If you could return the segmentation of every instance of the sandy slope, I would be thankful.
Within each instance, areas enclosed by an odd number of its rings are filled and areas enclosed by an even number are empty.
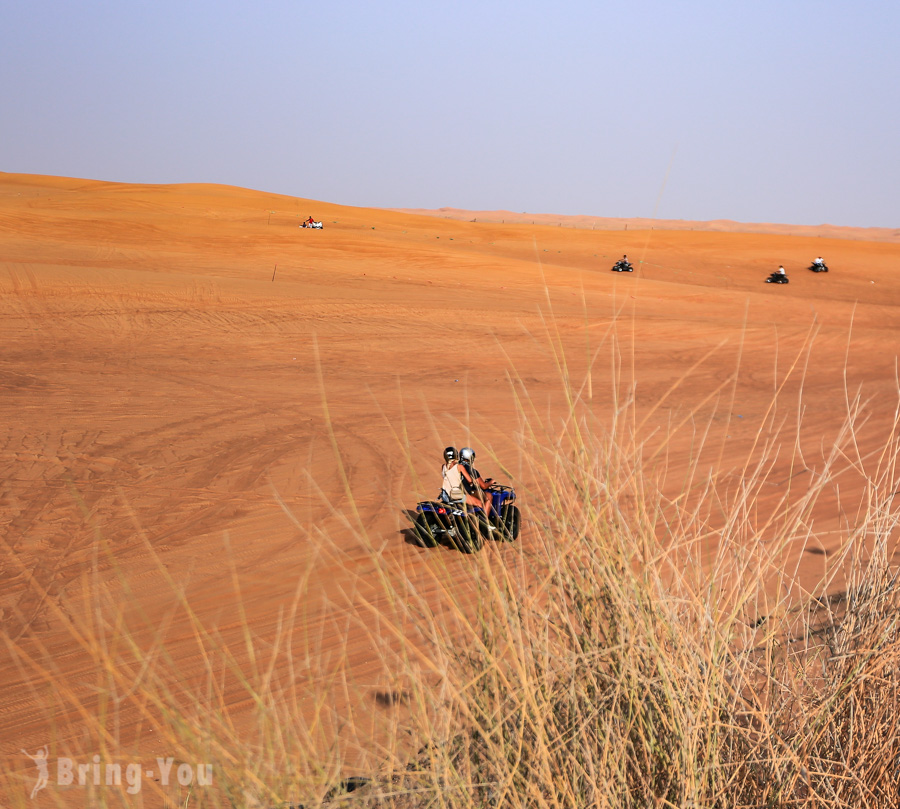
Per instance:
[[[687,421],[669,451],[675,492],[694,436],[689,426],[712,419],[720,474],[737,474],[758,431],[783,423],[786,445],[801,443],[806,469],[779,460],[770,479],[773,501],[791,476],[812,475],[846,415],[846,391],[864,390],[866,424],[857,438],[861,455],[878,449],[890,425],[897,397],[900,244],[885,240],[690,230],[608,230],[462,220],[345,207],[225,187],[119,185],[68,179],[0,174],[0,534],[0,617],[13,646],[0,648],[0,757],[11,769],[29,770],[21,753],[53,740],[62,749],[97,750],[84,719],[100,710],[94,659],[66,632],[66,620],[91,611],[89,594],[103,588],[126,609],[134,634],[148,643],[161,631],[176,658],[178,681],[202,679],[202,664],[188,619],[175,607],[166,574],[182,586],[202,623],[241,653],[240,605],[263,646],[275,636],[282,611],[299,599],[294,643],[314,691],[330,669],[346,667],[353,685],[330,697],[362,736],[391,709],[385,696],[397,686],[378,664],[380,631],[365,602],[390,610],[372,570],[379,557],[441,606],[441,587],[464,589],[473,560],[446,549],[423,551],[406,542],[406,510],[438,488],[439,451],[448,443],[474,445],[488,475],[505,468],[519,488],[526,514],[533,480],[521,452],[510,374],[522,379],[541,417],[556,426],[565,409],[562,387],[546,331],[549,319],[565,348],[573,378],[582,379],[589,353],[601,349],[592,380],[592,404],[601,421],[613,406],[609,356],[614,334],[625,383],[634,371],[639,411],[647,412],[696,361],[709,354],[653,415],[650,426]],[[839,507],[854,509],[864,478],[850,472],[816,515],[821,548],[796,550],[802,580],[812,581],[839,540]],[[119,742],[147,757],[168,753],[145,719],[126,711],[117,728]],[[788,379],[774,410],[771,397],[813,331],[803,383],[805,410],[798,438],[795,431],[800,372]],[[632,276],[609,273],[612,259],[627,252],[638,268]],[[777,288],[762,281],[781,262],[789,269],[792,284]],[[501,558],[529,552],[527,526],[519,545],[486,548]],[[24,654],[53,663],[42,673],[11,662]],[[233,685],[225,695],[238,719],[247,700]],[[818,276],[803,268],[821,253],[833,270]],[[300,230],[297,223],[310,214],[325,221],[324,231]],[[738,381],[688,415],[737,369]],[[377,755],[345,741],[363,764]]]
[[[596,230],[684,230],[710,232],[748,233],[895,242],[900,241],[900,228],[871,228],[847,227],[824,224],[813,226],[770,223],[746,223],[729,220],[696,221],[686,220],[659,220],[644,218],[606,218],[576,215],[541,214],[500,210],[496,211],[473,211],[445,207],[438,209],[394,209],[409,214],[431,216],[465,221],[491,223],[516,223]]]

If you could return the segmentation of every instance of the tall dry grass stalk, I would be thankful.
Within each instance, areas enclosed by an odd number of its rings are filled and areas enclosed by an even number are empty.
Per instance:
[[[342,805],[556,809],[581,807],[896,806],[900,797],[897,714],[900,656],[897,578],[887,555],[897,533],[897,419],[879,457],[867,460],[864,500],[825,576],[814,591],[803,593],[782,568],[788,549],[812,539],[811,511],[848,463],[863,405],[849,400],[848,419],[822,469],[774,503],[759,503],[779,442],[764,426],[738,476],[726,477],[700,459],[716,454],[711,426],[696,427],[704,403],[729,394],[730,378],[666,431],[649,433],[613,350],[614,408],[601,419],[592,407],[589,382],[574,384],[558,342],[551,332],[568,403],[561,425],[540,416],[523,386],[514,379],[522,451],[534,482],[521,494],[528,526],[519,545],[490,544],[471,561],[471,579],[466,589],[436,560],[428,567],[434,585],[427,599],[370,543],[379,596],[361,596],[327,626],[338,638],[349,620],[377,627],[383,670],[404,686],[404,711],[380,732],[378,766],[364,773],[373,780],[354,792],[330,700],[336,691],[350,691],[345,653],[306,635],[302,578],[271,636],[262,638],[239,612],[240,644],[202,623],[180,583],[147,544],[148,555],[172,593],[172,608],[162,625],[120,605],[130,603],[129,581],[86,579],[79,613],[46,602],[75,645],[94,660],[96,698],[88,708],[39,638],[6,646],[21,671],[61,711],[79,710],[89,745],[107,761],[128,756],[117,729],[121,716],[136,717],[178,761],[212,763],[216,787],[186,789],[144,784],[143,805],[228,806]],[[668,448],[676,432],[691,429],[697,438],[674,496]],[[91,806],[138,804],[121,790],[89,788],[76,796]],[[21,775],[3,774],[8,805],[30,806]],[[204,675],[186,682],[179,676],[176,658],[189,652]],[[240,576],[230,560],[223,585],[241,610]],[[340,561],[338,547],[317,536],[321,554]],[[72,794],[49,789],[44,799],[66,805]]]

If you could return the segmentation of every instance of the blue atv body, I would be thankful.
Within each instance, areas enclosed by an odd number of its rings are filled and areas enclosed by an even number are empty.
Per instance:
[[[417,504],[414,528],[417,541],[423,547],[434,547],[443,541],[464,553],[472,553],[481,549],[486,536],[502,541],[513,541],[517,539],[520,531],[520,512],[515,504],[516,494],[513,487],[493,484],[487,492],[492,497],[492,512],[490,526],[482,508],[459,502],[448,502],[443,499],[431,501],[422,501]]]

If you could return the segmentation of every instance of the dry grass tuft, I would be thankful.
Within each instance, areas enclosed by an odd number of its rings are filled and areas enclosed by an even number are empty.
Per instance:
[[[129,589],[116,596],[94,581],[79,615],[60,609],[55,617],[96,663],[98,704],[82,716],[87,734],[110,761],[117,755],[115,725],[120,712],[137,713],[183,761],[209,761],[215,770],[215,789],[171,790],[145,785],[168,806],[283,806],[482,807],[503,808],[816,806],[895,807],[900,799],[897,711],[900,680],[900,591],[887,552],[897,534],[897,433],[890,435],[870,474],[864,502],[817,592],[803,593],[780,570],[786,548],[812,538],[809,516],[820,494],[832,486],[854,439],[855,404],[825,468],[773,506],[758,503],[776,443],[762,432],[738,480],[703,472],[697,451],[679,497],[664,496],[666,435],[647,442],[628,395],[602,425],[578,390],[566,385],[570,411],[564,426],[544,424],[517,383],[523,449],[543,484],[526,492],[528,533],[519,546],[489,544],[473,561],[474,601],[459,596],[450,577],[443,579],[442,617],[376,554],[372,555],[390,607],[379,614],[379,632],[392,640],[382,664],[402,686],[403,718],[382,750],[384,765],[366,781],[352,779],[334,735],[328,693],[345,686],[345,671],[322,664],[315,643],[296,649],[294,639],[302,625],[302,581],[275,634],[263,642],[244,621],[240,649],[200,622],[179,585],[156,560],[174,596],[171,620],[185,621],[206,673],[201,683],[180,681],[167,645],[166,627],[152,627],[118,608]],[[74,703],[46,649],[9,642],[6,648],[37,688],[55,688],[61,705]],[[120,805],[124,793],[98,788],[89,795],[90,805]],[[28,804],[23,784],[7,772],[4,784],[14,806]],[[238,702],[253,718],[238,725],[227,707]],[[847,586],[841,595],[827,597],[839,575]],[[232,571],[233,589],[240,604],[238,576]]]

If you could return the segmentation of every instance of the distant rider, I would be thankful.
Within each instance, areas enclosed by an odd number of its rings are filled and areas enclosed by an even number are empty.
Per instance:
[[[814,258],[813,264],[818,267],[824,267],[825,265],[824,259],[820,256],[815,259]]]
[[[310,228],[314,226],[315,222],[315,221],[311,215],[306,221],[305,223],[304,223],[306,227]]]
[[[785,275],[786,273],[784,268],[781,264],[776,272],[779,275]]]
[[[494,526],[490,525],[492,500],[489,490],[493,479],[484,479],[474,466],[475,454],[474,450],[468,447],[464,447],[459,452],[459,462],[458,467],[462,473],[463,483],[467,504],[483,508],[489,529],[494,531]]]

